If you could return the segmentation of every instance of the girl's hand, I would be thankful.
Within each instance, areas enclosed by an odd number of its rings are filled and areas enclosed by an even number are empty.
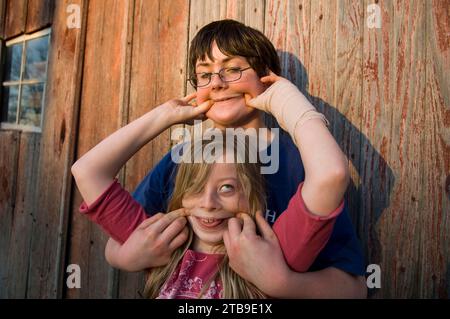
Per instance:
[[[170,100],[167,102],[161,105],[166,111],[169,115],[169,119],[171,119],[172,125],[177,124],[186,124],[193,125],[195,120],[206,120],[205,113],[210,109],[214,101],[208,100],[198,106],[194,100],[198,94],[195,92],[188,95],[183,98]]]

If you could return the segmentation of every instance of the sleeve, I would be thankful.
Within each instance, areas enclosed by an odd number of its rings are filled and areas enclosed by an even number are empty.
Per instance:
[[[125,242],[131,234],[147,217],[144,210],[140,204],[134,200],[128,192],[124,189],[122,187],[116,178],[105,192],[101,195],[89,206],[83,201],[79,209],[80,213],[84,214],[92,221],[101,226],[104,231],[117,241],[121,243]]]
[[[358,276],[364,276],[366,273],[366,263],[365,258],[360,241],[356,234],[348,209],[347,205],[345,205],[343,212],[338,216],[330,239],[324,249],[320,253],[309,270],[310,271],[316,271],[331,267],[334,267],[353,275]]]
[[[319,216],[308,211],[301,194],[303,183],[301,183],[296,192],[290,200],[287,208],[276,221],[273,227],[274,231],[278,238],[282,251],[289,266],[294,270],[298,272],[304,272],[308,270],[320,252],[326,245],[331,235],[336,218],[342,211],[344,207],[344,201],[332,212],[327,216]]]

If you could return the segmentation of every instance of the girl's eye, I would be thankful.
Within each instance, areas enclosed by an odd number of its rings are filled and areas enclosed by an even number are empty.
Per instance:
[[[233,191],[234,190],[234,186],[229,184],[225,184],[220,187],[220,192],[224,193],[228,193]]]

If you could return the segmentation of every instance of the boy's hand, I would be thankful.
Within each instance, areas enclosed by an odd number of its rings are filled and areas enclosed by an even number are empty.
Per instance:
[[[162,266],[168,263],[173,252],[187,240],[188,236],[188,230],[186,226],[187,221],[185,217],[187,212],[182,208],[166,214],[159,213],[142,222],[140,226],[133,232],[127,240],[120,248],[120,252],[110,253],[106,252],[108,262],[113,266],[128,271],[138,271],[155,267]],[[110,247],[115,247],[111,244]]]
[[[228,228],[224,233],[223,239],[229,258],[231,268],[242,277],[255,285],[266,294],[270,296],[278,296],[279,290],[283,290],[284,283],[290,272],[290,270],[285,261],[282,251],[275,233],[259,211],[255,217],[256,224],[247,213],[238,215],[241,221],[237,218],[231,218],[228,223]],[[256,226],[257,226],[261,235],[256,234]]]
[[[247,93],[245,96],[247,105],[264,111],[273,115],[281,127],[291,135],[295,143],[295,131],[297,126],[312,118],[321,118],[326,124],[327,122],[323,115],[317,112],[315,108],[293,83],[286,79],[276,75],[272,71],[269,75],[261,78],[261,82],[267,84],[271,84],[263,93],[252,99]]]
[[[183,98],[170,100],[167,102],[161,105],[165,110],[168,114],[168,119],[172,122],[171,125],[178,124],[186,124],[193,125],[195,120],[206,120],[206,116],[205,113],[210,109],[214,101],[208,100],[197,106],[196,102],[192,100],[196,99],[197,93],[195,92],[188,95]]]
[[[258,96],[253,96],[247,93],[244,95],[246,103],[248,106],[256,108],[263,111],[267,113],[273,114],[271,108],[271,103],[273,103],[268,93],[267,95],[268,88],[272,86],[276,82],[281,80],[290,82],[289,80],[277,75],[270,70],[269,75],[260,78],[260,81],[266,86],[266,90]]]

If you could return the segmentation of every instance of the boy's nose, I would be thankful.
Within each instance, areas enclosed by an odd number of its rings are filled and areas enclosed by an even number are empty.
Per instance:
[[[224,82],[218,74],[213,74],[211,78],[211,82],[210,84],[212,89],[221,88],[226,86],[227,84],[228,83]]]

